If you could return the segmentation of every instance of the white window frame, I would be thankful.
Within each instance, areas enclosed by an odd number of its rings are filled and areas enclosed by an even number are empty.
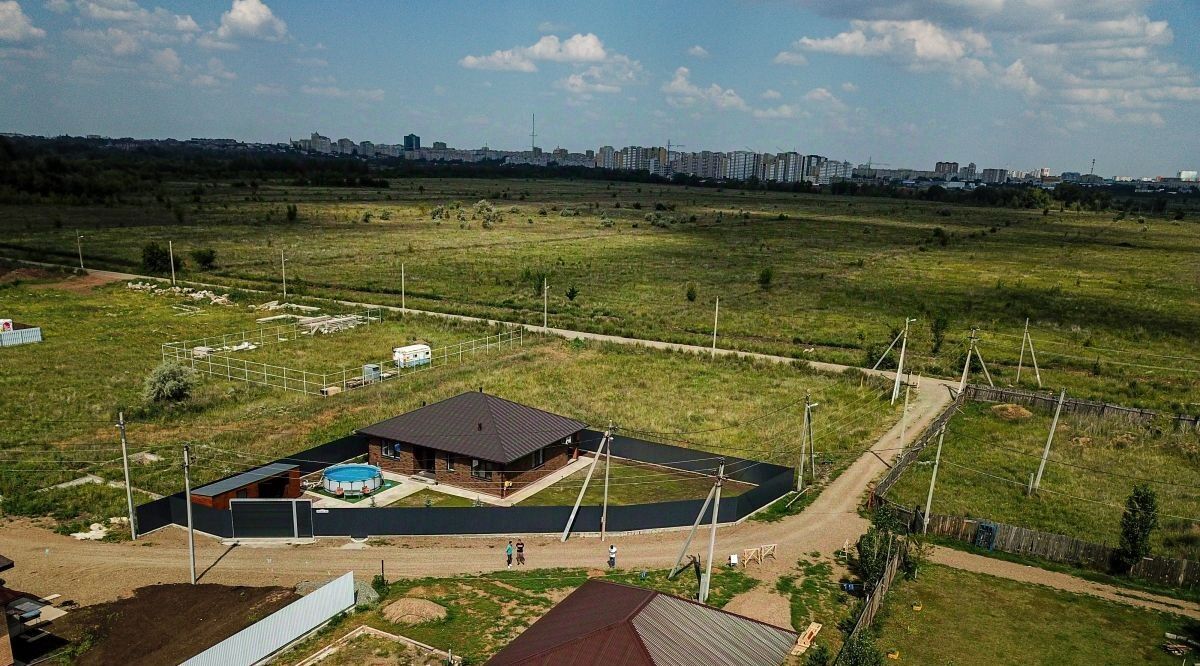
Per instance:
[[[399,457],[396,451],[396,447],[400,444],[399,442],[381,443],[381,456],[390,459],[398,459]]]
[[[471,476],[474,478],[487,481],[492,481],[494,471],[491,467],[491,463],[478,459],[472,459],[471,467]]]
[[[545,464],[545,448],[539,448],[532,453],[533,458],[532,459],[533,465],[531,465],[531,469],[535,469],[539,468]]]
[[[450,472],[454,472],[453,455],[451,452],[445,452],[445,467],[446,471]]]

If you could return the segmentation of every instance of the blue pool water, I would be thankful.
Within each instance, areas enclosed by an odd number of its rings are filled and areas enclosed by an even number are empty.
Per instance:
[[[343,483],[349,483],[366,481],[374,479],[381,475],[380,468],[372,465],[362,464],[348,464],[335,466],[328,469],[324,472],[324,477],[328,480]]]

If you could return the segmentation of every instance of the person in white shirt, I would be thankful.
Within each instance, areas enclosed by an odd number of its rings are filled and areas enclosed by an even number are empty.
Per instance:
[[[615,544],[611,544],[609,548],[608,555],[608,566],[611,568],[615,568],[616,564],[617,548]]]

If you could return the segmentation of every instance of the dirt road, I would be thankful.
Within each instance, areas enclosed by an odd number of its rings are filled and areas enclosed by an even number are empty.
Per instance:
[[[1195,619],[1200,619],[1200,604],[1090,581],[1070,575],[947,548],[935,547],[930,559],[936,563],[962,570],[991,575],[1020,582],[1038,584],[1073,593],[1086,594],[1125,604],[1182,615]]]

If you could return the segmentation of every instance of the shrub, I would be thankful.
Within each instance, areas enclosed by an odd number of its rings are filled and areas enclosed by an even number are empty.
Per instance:
[[[804,666],[829,666],[832,658],[828,649],[824,644],[816,644],[808,653],[804,662]]]
[[[930,328],[933,344],[931,352],[936,355],[940,350],[944,342],[947,329],[949,324],[948,319],[945,315],[936,315],[932,320],[930,324]]]
[[[1114,555],[1119,572],[1126,572],[1150,553],[1150,534],[1157,526],[1157,498],[1153,489],[1148,484],[1142,483],[1135,486],[1127,500],[1124,512],[1121,519],[1121,530],[1120,545]]]
[[[216,251],[211,248],[199,248],[191,251],[190,255],[199,267],[206,270],[214,267],[216,259]]]
[[[758,281],[759,287],[763,290],[770,290],[774,273],[772,267],[765,267],[759,271]]]
[[[190,397],[197,383],[197,374],[193,369],[174,362],[167,361],[160,364],[147,376],[143,390],[143,397],[146,402],[151,403],[169,402],[174,403],[184,401]]]
[[[874,638],[869,632],[863,631],[853,637],[844,644],[841,658],[838,663],[848,666],[884,666],[884,656],[876,645]]]
[[[695,283],[690,283],[692,284],[688,284],[686,291],[686,297],[689,302],[694,302],[697,297],[697,289]]]
[[[566,296],[569,301],[574,301],[577,296],[578,296],[579,292],[575,285],[571,285],[566,292]]]
[[[389,585],[385,577],[381,574],[376,574],[372,579],[371,586],[379,595],[381,599],[386,596],[389,589]]]
[[[292,222],[296,221],[298,218],[298,207],[294,204],[289,204],[286,208],[286,217],[287,221]]]
[[[156,274],[168,274],[171,270],[171,258],[169,250],[160,243],[152,241],[144,244],[142,254],[142,267],[147,273]],[[183,259],[176,257],[174,261],[176,272],[183,269]]]

